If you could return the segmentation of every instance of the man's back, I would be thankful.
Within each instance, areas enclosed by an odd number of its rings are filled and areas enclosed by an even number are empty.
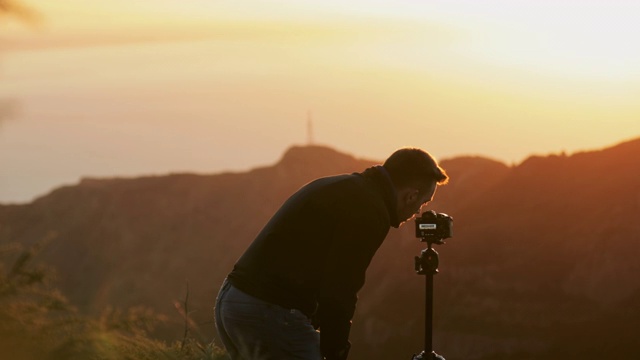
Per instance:
[[[335,176],[319,179],[305,186],[288,199],[262,230],[238,262],[229,276],[231,283],[239,289],[251,295],[284,307],[298,309],[310,316],[315,312],[319,297],[337,287],[342,291],[348,288],[350,293],[357,292],[364,282],[364,272],[373,255],[388,232],[390,220],[387,203],[391,201],[390,184],[384,184],[384,178],[367,173]]]

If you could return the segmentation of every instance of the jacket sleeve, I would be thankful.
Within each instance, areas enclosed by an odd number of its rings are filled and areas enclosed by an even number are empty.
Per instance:
[[[352,318],[355,311],[357,299],[357,294],[364,284],[366,270],[370,263],[373,256],[386,236],[389,226],[384,227],[380,222],[374,223],[360,220],[345,222],[336,227],[336,232],[330,240],[331,244],[327,262],[324,266],[323,279],[318,298],[318,310],[314,319],[314,324],[320,328],[321,348],[323,356],[328,360],[337,360],[346,359],[350,345],[348,341]]]

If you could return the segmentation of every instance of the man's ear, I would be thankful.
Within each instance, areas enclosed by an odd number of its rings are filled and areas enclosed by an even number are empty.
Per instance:
[[[418,200],[419,192],[419,190],[414,188],[409,187],[405,187],[399,191],[401,201],[406,204],[413,203]]]
[[[420,201],[420,190],[415,188],[413,188],[411,192],[411,199],[412,203],[416,203]]]

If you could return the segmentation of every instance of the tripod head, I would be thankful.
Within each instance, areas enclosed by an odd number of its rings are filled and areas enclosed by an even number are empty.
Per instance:
[[[421,251],[421,256],[415,258],[415,269],[417,273],[421,275],[434,274],[438,273],[438,263],[439,265],[438,253],[432,247],[433,244],[441,245],[445,244],[444,239],[452,237],[453,218],[446,214],[440,213],[435,213],[433,210],[424,212],[420,217],[415,218],[415,225],[416,237],[420,238],[422,242],[427,242],[428,248]]]

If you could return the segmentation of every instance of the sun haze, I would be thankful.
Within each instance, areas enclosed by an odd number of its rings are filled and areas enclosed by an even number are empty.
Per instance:
[[[484,155],[509,163],[522,161],[527,155],[598,148],[640,135],[640,42],[640,6],[630,2],[466,1],[274,1],[130,1],[21,1],[40,15],[36,25],[13,21],[0,23],[3,52],[0,61],[0,98],[17,103],[18,112],[0,127],[0,201],[25,201],[63,183],[75,182],[80,176],[104,176],[193,171],[206,172],[248,168],[274,162],[289,145],[304,142],[308,112],[312,114],[315,141],[364,157],[382,159],[397,147],[409,145],[426,148],[439,158],[468,154]]]

